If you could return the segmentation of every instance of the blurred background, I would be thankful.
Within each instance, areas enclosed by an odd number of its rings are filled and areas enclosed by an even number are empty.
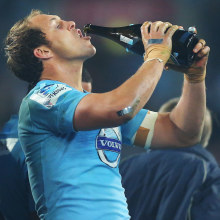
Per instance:
[[[46,13],[59,15],[62,19],[75,21],[77,28],[82,28],[85,24],[90,23],[103,26],[125,26],[130,24],[141,23],[148,20],[153,21],[168,21],[174,24],[182,25],[186,29],[191,26],[196,26],[199,36],[205,39],[207,43],[211,48],[209,59],[206,84],[207,90],[207,105],[212,112],[213,122],[213,133],[208,148],[220,163],[220,64],[219,60],[220,56],[220,43],[219,39],[220,31],[219,25],[220,15],[220,0],[119,0],[115,1],[111,0],[41,0],[34,1],[26,0],[0,0],[0,22],[1,26],[0,37],[1,44],[0,59],[0,130],[11,114],[16,114],[19,109],[20,102],[25,95],[27,90],[27,84],[15,78],[11,72],[7,69],[3,46],[3,41],[12,25],[18,20],[25,16],[33,9],[39,9]],[[91,74],[94,82],[93,87],[93,92],[105,92],[115,88],[136,72],[143,61],[142,57],[128,53],[120,46],[108,40],[102,39],[96,36],[92,36],[92,42],[97,49],[96,55],[84,64]],[[165,71],[153,95],[145,107],[156,112],[162,104],[171,98],[180,96],[182,87],[183,75],[172,71]]]

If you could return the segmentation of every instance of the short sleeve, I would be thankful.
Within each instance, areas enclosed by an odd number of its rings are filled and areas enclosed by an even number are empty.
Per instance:
[[[29,115],[30,119],[35,126],[40,129],[47,131],[52,131],[56,133],[63,133],[74,132],[73,123],[73,119],[76,107],[82,98],[89,93],[84,93],[77,90],[64,84],[52,84],[39,89],[29,96],[27,100],[28,104],[27,108],[29,109]]]
[[[138,112],[138,113],[134,118],[121,126],[122,138],[123,145],[124,144],[130,146],[132,146],[134,142],[134,136],[137,131],[139,128],[146,115],[148,111],[149,110],[143,109]]]

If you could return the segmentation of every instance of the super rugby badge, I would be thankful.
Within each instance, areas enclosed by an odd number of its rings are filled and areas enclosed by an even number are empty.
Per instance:
[[[65,93],[66,92],[72,90],[71,88],[66,86],[67,85],[59,84],[53,84],[51,85],[47,85],[43,87],[38,90],[33,94],[30,96],[30,100],[31,99],[48,108],[50,108],[55,105],[59,97]]]

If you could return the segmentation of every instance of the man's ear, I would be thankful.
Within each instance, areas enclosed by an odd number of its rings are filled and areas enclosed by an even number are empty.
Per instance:
[[[53,57],[52,51],[47,47],[45,46],[41,46],[34,49],[34,54],[37,58],[45,60],[45,59],[49,59]]]

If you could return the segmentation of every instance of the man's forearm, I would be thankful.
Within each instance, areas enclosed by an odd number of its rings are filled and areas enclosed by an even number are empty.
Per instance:
[[[191,83],[186,80],[184,80],[184,84],[183,88],[182,95],[178,104],[177,105],[170,114],[170,117],[173,123],[183,132],[184,136],[188,137],[190,139],[195,140],[193,139],[198,140],[200,137],[201,132],[204,119],[204,116],[206,108],[206,98],[205,85],[205,81],[203,81],[199,83]]]
[[[142,109],[151,96],[162,74],[163,68],[164,65],[157,60],[153,60],[143,64],[136,73],[135,75],[134,75],[118,88],[112,91],[113,96],[112,96],[115,103],[115,100],[119,100],[119,104],[121,107],[121,109],[130,106],[132,107],[132,114],[136,114],[140,109]]]
[[[86,96],[81,101],[77,107],[74,121],[77,125],[77,127],[74,123],[75,128],[79,130],[90,130],[97,129],[103,127],[115,127],[120,125],[126,122],[135,116],[138,111],[143,107],[150,97],[156,86],[161,76],[163,69],[163,64],[156,60],[153,60],[142,65],[135,74],[120,86],[112,91],[105,93],[98,94],[96,93],[92,93]],[[125,109],[129,107],[131,111],[126,114],[119,114]],[[83,120],[86,118],[88,120]]]

